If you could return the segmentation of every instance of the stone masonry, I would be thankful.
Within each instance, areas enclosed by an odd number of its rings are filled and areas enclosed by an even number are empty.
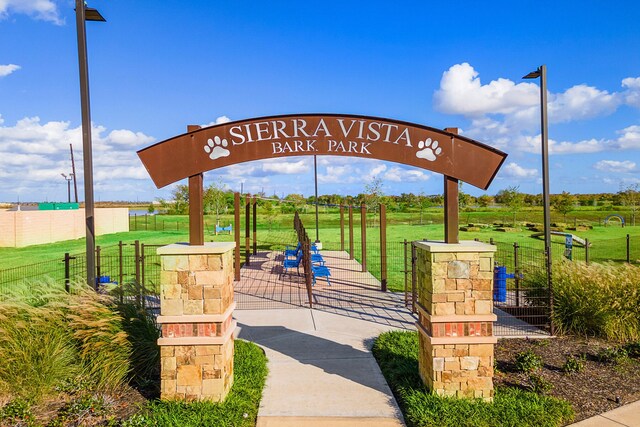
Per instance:
[[[471,241],[453,244],[425,241],[416,243],[417,255],[418,319],[416,323],[419,333],[419,369],[422,380],[437,395],[477,398],[489,401],[493,400],[493,371],[495,338],[493,334],[493,322],[497,319],[493,312],[492,290],[493,284],[493,258],[496,246]]]
[[[162,336],[158,341],[161,352],[161,398],[166,399],[223,401],[233,384],[233,360],[234,348],[233,333],[237,323],[232,318],[235,305],[233,295],[233,282],[234,272],[233,255],[234,243],[205,243],[205,245],[190,246],[185,244],[174,244],[159,248],[157,252],[161,257],[161,310],[158,322],[162,328]]]

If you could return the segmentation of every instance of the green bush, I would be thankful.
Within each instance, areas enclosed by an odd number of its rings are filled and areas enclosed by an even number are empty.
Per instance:
[[[373,353],[403,412],[408,427],[437,426],[475,427],[514,426],[548,427],[564,425],[573,419],[573,412],[570,405],[565,401],[515,388],[500,388],[496,390],[493,404],[477,399],[461,399],[440,397],[430,392],[422,383],[418,373],[418,338],[416,332],[406,332],[392,331],[380,335],[373,346]]]
[[[599,350],[596,357],[600,362],[608,364],[618,364],[623,362],[628,359],[628,355],[627,351],[625,347],[606,347]]]
[[[129,366],[128,361],[130,346],[122,329],[120,317],[109,308],[109,299],[97,294],[85,285],[74,285],[71,294],[47,282],[40,282],[0,295],[0,330],[4,331],[0,338],[0,393],[13,398],[25,398],[36,402],[45,396],[64,389],[70,384],[84,383],[77,389],[99,389],[103,392],[116,390],[124,383]]]
[[[563,261],[553,264],[553,311],[552,318],[558,334],[570,333],[598,337],[622,342],[640,339],[640,268],[632,265],[608,263],[604,264]],[[527,292],[527,297],[538,302],[545,301],[548,293],[545,272],[538,270],[525,273],[523,287],[532,289]]]
[[[573,373],[578,373],[583,371],[585,367],[585,356],[583,355],[577,357],[572,355],[567,358],[562,368],[563,372],[568,374]]]
[[[529,349],[529,350],[524,351],[516,354],[515,361],[515,365],[516,369],[520,372],[526,373],[530,373],[539,370],[542,366],[542,358]]]

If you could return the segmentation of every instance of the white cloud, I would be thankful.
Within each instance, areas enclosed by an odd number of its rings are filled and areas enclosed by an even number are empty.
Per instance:
[[[216,118],[215,121],[210,122],[206,124],[202,124],[201,127],[208,127],[221,124],[227,123],[231,121],[231,119],[225,115]]]
[[[60,18],[58,9],[54,1],[50,0],[0,0],[0,19],[4,19],[13,13],[24,14],[31,16],[35,19],[52,22],[57,25],[61,25],[65,22]]]
[[[464,63],[452,66],[449,70],[444,72],[441,81],[439,90],[434,94],[434,103],[437,110],[452,114],[459,114],[471,117],[489,114],[507,114],[514,113],[519,108],[532,106],[539,102],[539,89],[534,83],[522,83],[516,84],[510,80],[501,78],[493,81],[486,85],[482,85],[478,74],[470,64]]]
[[[623,161],[607,160],[601,160],[594,164],[593,167],[598,170],[605,172],[622,173],[628,173],[636,171],[636,163],[628,160]]]
[[[586,85],[577,85],[568,89],[563,93],[551,95],[549,101],[549,109],[548,113],[550,120],[556,123],[578,120],[583,120],[610,114],[614,112],[622,102],[622,96],[618,93],[609,94],[608,92]]]
[[[5,65],[0,65],[0,77],[3,77],[7,76],[21,68],[19,65],[12,64],[9,64]]]
[[[622,86],[627,89],[624,93],[625,99],[626,104],[636,108],[640,108],[640,77],[634,78],[630,77],[622,80]]]
[[[640,149],[640,126],[636,125],[633,125],[616,132],[621,136],[617,139],[615,144],[617,148],[622,150],[631,149]]]
[[[421,170],[417,169],[406,169],[399,167],[393,167],[383,174],[384,181],[399,182],[416,182],[425,181],[429,180],[431,175]]]
[[[263,164],[262,169],[265,172],[272,174],[298,174],[307,172],[311,169],[305,160],[301,160],[296,162],[280,161],[272,161]]]
[[[521,166],[513,162],[511,162],[504,166],[500,171],[500,176],[504,178],[529,179],[537,177],[538,173],[538,169],[528,169]]]
[[[71,128],[69,122],[53,121],[42,123],[38,117],[23,118],[12,126],[4,124],[0,116],[0,169],[4,172],[0,178],[0,199],[15,200],[11,195],[18,191],[22,192],[23,200],[31,200],[46,199],[48,192],[61,186],[66,189],[61,173],[71,173],[69,144],[73,144],[79,186],[82,186],[82,145],[81,126]],[[92,129],[94,176],[94,186],[116,194],[121,190],[128,180],[151,180],[136,154],[136,150],[154,141],[153,138],[142,133],[124,129],[107,132],[106,128],[94,125]],[[66,191],[60,191],[58,195],[66,195]]]

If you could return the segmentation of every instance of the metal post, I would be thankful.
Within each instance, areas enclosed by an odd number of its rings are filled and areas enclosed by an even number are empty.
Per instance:
[[[234,194],[234,225],[235,249],[234,253],[235,257],[234,261],[235,269],[235,281],[240,281],[240,195],[237,191]]]
[[[134,243],[134,248],[135,248],[134,252],[135,268],[135,281],[136,285],[139,290],[137,297],[139,306],[142,304],[141,298],[140,283],[140,263],[139,265],[140,257],[140,243],[137,239]]]
[[[585,238],[585,263],[588,264],[589,264],[589,242],[588,238]]]
[[[146,304],[145,280],[145,245],[142,243],[140,246],[140,254],[141,252],[140,259],[141,270],[140,291],[141,299],[142,303],[142,307],[145,308]]]
[[[387,253],[386,230],[386,207],[384,204],[380,204],[380,245],[381,267],[381,291],[386,293],[387,289]]]
[[[123,300],[123,295],[124,291],[123,284],[123,275],[124,277],[123,270],[123,242],[119,241],[119,277],[120,297],[120,301],[122,304]]]
[[[68,144],[70,145],[70,150],[72,169],[72,173],[74,185],[74,191],[75,203],[78,203],[78,193],[77,182],[77,178],[74,159],[73,150],[72,144]]]
[[[65,253],[63,263],[64,261],[65,267],[65,290],[67,293],[70,292],[70,260],[71,258],[69,253]]]
[[[254,195],[253,200],[253,251],[253,255],[257,255],[257,199]]]
[[[315,243],[319,243],[320,242],[319,237],[319,226],[318,203],[318,191],[317,168],[317,156],[315,155],[313,156],[314,160],[314,170],[315,192],[315,212],[316,239]]]
[[[341,204],[340,207],[340,250],[344,252],[344,208]]]
[[[519,254],[519,246],[517,242],[514,242],[513,246],[514,254],[514,276],[515,290],[516,306],[520,307],[520,277]]]
[[[250,243],[251,235],[251,230],[250,226],[251,222],[251,195],[247,194],[245,197],[245,262],[247,266],[250,265],[250,255],[251,255],[250,251],[251,241]]]
[[[404,239],[404,299],[405,307],[409,306],[408,305],[408,266],[407,241],[408,240]]]
[[[352,206],[349,206],[348,215],[349,213],[349,259],[354,259],[354,241],[353,220],[353,210]]]
[[[361,205],[361,269],[362,273],[367,271],[366,260],[366,218],[367,210],[366,206],[363,202]]]
[[[626,236],[626,262],[629,263],[630,263],[630,236],[628,233]]]
[[[189,245],[204,245],[204,228],[203,205],[203,174],[201,173],[189,177],[188,183],[189,193]]]
[[[97,272],[96,277],[96,281],[97,285],[95,286],[98,286],[100,277],[101,277],[101,248],[98,244],[98,246],[96,246],[96,270]]]
[[[85,212],[86,234],[86,257],[87,283],[91,286],[97,289],[97,285],[95,281],[95,233],[94,210],[93,172],[92,155],[91,126],[90,103],[86,35],[86,26],[85,28],[86,15],[85,5],[83,0],[76,0],[75,5],[80,85],[80,89],[82,124],[83,149]]]

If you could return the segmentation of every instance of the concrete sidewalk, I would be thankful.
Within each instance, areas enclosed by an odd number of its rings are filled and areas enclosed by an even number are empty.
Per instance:
[[[640,400],[632,403],[622,406],[613,410],[587,419],[571,425],[571,427],[640,427]]]
[[[262,310],[235,310],[234,315],[238,322],[238,337],[257,343],[264,349],[268,358],[269,374],[258,414],[257,427],[286,426],[365,426],[396,427],[404,425],[403,418],[395,400],[370,350],[374,338],[384,331],[395,329],[391,326],[333,313],[303,308],[297,309]],[[403,327],[414,330],[413,322],[404,322]]]

